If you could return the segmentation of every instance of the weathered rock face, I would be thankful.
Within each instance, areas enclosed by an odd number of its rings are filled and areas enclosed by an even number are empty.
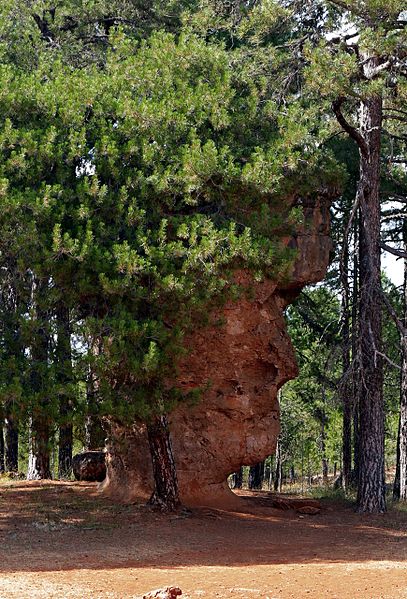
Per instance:
[[[286,331],[283,310],[304,285],[322,279],[326,272],[330,250],[328,201],[319,197],[317,202],[308,201],[304,206],[305,223],[293,238],[286,238],[286,243],[298,248],[298,255],[288,281],[282,285],[272,281],[255,283],[246,272],[235,273],[238,281],[251,289],[251,297],[246,296],[214,313],[214,322],[222,317],[224,325],[197,330],[186,339],[185,343],[190,351],[180,364],[177,383],[183,390],[204,386],[210,381],[210,387],[199,404],[193,407],[179,406],[170,416],[169,420],[182,500],[187,504],[215,505],[238,500],[229,489],[226,480],[228,475],[244,465],[255,464],[274,452],[280,428],[277,391],[287,381],[296,376],[297,368],[293,347]],[[145,428],[136,423],[131,430],[113,425],[107,460],[107,477],[103,486],[105,492],[123,500],[149,496],[153,489],[151,465]]]

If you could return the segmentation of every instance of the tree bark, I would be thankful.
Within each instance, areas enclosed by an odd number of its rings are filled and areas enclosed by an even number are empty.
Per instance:
[[[352,404],[351,387],[350,383],[351,379],[350,333],[350,308],[349,285],[348,271],[349,267],[349,254],[348,241],[345,233],[343,242],[345,245],[341,269],[342,291],[342,337],[341,341],[342,347],[342,379],[340,389],[342,400],[343,412],[342,435],[343,477],[342,475],[342,481],[345,492],[348,491],[351,483],[352,461]]]
[[[399,500],[407,502],[407,259],[404,259],[404,313],[403,317],[404,333],[401,337],[402,365],[401,376],[400,407],[399,446],[398,444],[399,467]],[[403,223],[403,234],[404,248],[407,252],[407,223]]]
[[[0,474],[3,474],[5,471],[5,460],[4,462],[5,452],[4,440],[3,431],[2,420],[0,417]]]
[[[50,428],[49,424],[40,411],[36,411],[30,420],[29,442],[30,446],[27,476],[27,480],[34,480],[51,479],[50,458]]]
[[[321,426],[320,443],[320,448],[322,456],[322,473],[323,483],[326,487],[328,484],[328,477],[329,471],[328,460],[326,456],[326,440],[327,436],[326,433],[326,429],[327,419],[325,406],[326,404],[326,395],[325,388],[326,387],[322,386],[322,402],[323,408],[320,412],[319,418]]]
[[[397,502],[400,498],[400,436],[401,418],[401,414],[399,414],[399,420],[397,437],[396,454],[396,465],[394,482],[393,487],[393,499]]]
[[[71,345],[70,316],[69,309],[61,301],[56,308],[57,333],[56,359],[57,375],[57,382],[59,386],[58,398],[59,402],[59,417],[60,421],[59,426],[58,461],[58,478],[70,478],[72,471],[73,426],[72,421],[73,412],[69,386],[72,382],[72,364]]]
[[[102,449],[105,445],[106,434],[99,416],[99,382],[91,364],[89,370],[87,384],[87,414],[85,424],[85,449],[89,451]],[[91,342],[90,351],[95,357],[100,353],[100,344],[97,339],[96,341]]]
[[[151,423],[147,426],[149,445],[151,454],[155,489],[149,503],[163,511],[175,511],[180,505],[178,482],[167,419],[166,415],[161,415],[155,417]]]
[[[354,488],[357,488],[359,473],[360,439],[359,430],[360,432],[359,420],[360,368],[359,360],[360,356],[359,347],[358,307],[359,303],[359,264],[357,248],[359,243],[360,217],[358,213],[358,218],[355,222],[354,231],[354,243],[355,249],[353,263],[353,278],[352,301],[352,327],[351,334],[352,356],[352,367],[351,371],[352,379],[351,385],[352,401],[353,439],[353,469],[351,479],[351,483]]]
[[[34,398],[30,420],[29,441],[29,459],[27,475],[27,480],[51,479],[50,463],[50,452],[51,420],[49,412],[49,401],[47,385],[49,336],[47,329],[48,319],[48,313],[41,307],[48,287],[45,282],[36,280],[34,284],[34,295],[36,303],[35,327],[31,349],[31,388]]]
[[[249,472],[248,487],[252,490],[261,490],[263,482],[264,474],[264,461],[250,467]]]
[[[360,461],[357,502],[358,512],[381,513],[386,512],[384,465],[384,422],[383,377],[381,329],[381,282],[380,259],[380,203],[379,199],[380,181],[380,158],[382,115],[382,98],[378,96],[371,96],[362,101],[360,109],[360,131],[365,142],[365,147],[360,147],[360,178],[358,186],[358,193],[361,215],[360,246],[360,291],[359,314],[360,380]],[[369,68],[377,67],[377,59],[368,57]]]
[[[232,487],[234,489],[242,489],[243,483],[243,467],[241,467],[238,471],[233,474]]]
[[[280,440],[277,441],[276,454],[276,465],[275,472],[274,487],[274,491],[280,493],[282,488],[282,466],[281,449],[281,445]]]
[[[5,468],[7,472],[11,472],[18,473],[18,443],[19,439],[18,434],[18,426],[16,421],[13,415],[8,412],[5,419]]]

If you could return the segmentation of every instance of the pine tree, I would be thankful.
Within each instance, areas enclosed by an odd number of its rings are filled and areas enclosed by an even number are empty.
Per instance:
[[[360,285],[359,290],[358,337],[359,383],[361,387],[359,396],[360,458],[358,489],[358,509],[362,512],[385,512],[383,368],[381,330],[382,324],[381,309],[382,303],[380,257],[381,231],[380,192],[381,142],[386,117],[383,111],[398,107],[398,98],[394,91],[397,86],[403,87],[403,67],[406,49],[404,35],[403,2],[395,2],[391,6],[384,2],[361,0],[357,2],[331,2],[337,7],[343,28],[328,41],[321,42],[312,59],[320,74],[311,69],[316,78],[313,84],[332,98],[332,108],[340,127],[358,144],[360,172],[356,201],[360,211],[359,266]],[[354,109],[346,116],[344,110],[348,104]]]

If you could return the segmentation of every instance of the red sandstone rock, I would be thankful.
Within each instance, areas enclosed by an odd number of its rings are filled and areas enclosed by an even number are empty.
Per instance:
[[[287,304],[297,295],[304,285],[322,279],[326,272],[331,244],[329,237],[329,202],[323,198],[304,201],[304,224],[293,238],[285,238],[285,243],[298,248],[298,255],[289,277],[284,283],[267,280],[258,284],[245,272],[236,272],[236,280],[250,289],[251,293],[213,313],[213,323],[223,319],[225,324],[196,330],[184,340],[189,353],[179,364],[178,386],[182,389],[204,388],[210,381],[210,387],[198,405],[192,407],[180,406],[171,413],[169,419],[174,454],[179,481],[181,499],[187,505],[222,505],[241,502],[227,486],[227,476],[244,465],[255,464],[274,452],[280,428],[277,391],[287,381],[297,376],[297,368],[294,351],[287,333],[283,311]],[[107,458],[107,477],[101,488],[108,494],[125,501],[150,496],[153,489],[152,470],[145,428],[140,422],[128,429],[113,423]]]

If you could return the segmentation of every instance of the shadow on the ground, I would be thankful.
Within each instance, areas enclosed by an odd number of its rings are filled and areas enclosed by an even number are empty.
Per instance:
[[[143,505],[120,505],[98,496],[94,485],[79,483],[54,483],[50,481],[35,483],[18,481],[0,486],[0,572],[37,571],[124,568],[176,568],[188,566],[242,566],[276,564],[295,564],[382,561],[407,561],[407,514],[395,512],[382,516],[362,516],[357,514],[346,504],[327,502],[319,515],[301,516],[293,510],[281,511],[269,507],[272,497],[269,493],[245,494],[241,501],[247,508],[240,512],[205,509],[193,510],[190,515],[181,514],[169,516],[152,512]]]

